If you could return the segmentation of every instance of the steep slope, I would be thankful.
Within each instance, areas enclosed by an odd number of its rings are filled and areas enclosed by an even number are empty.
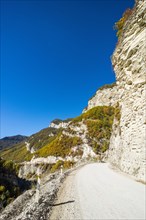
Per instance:
[[[12,161],[8,161],[2,160],[0,157],[0,210],[4,207],[6,206],[22,193],[25,190],[30,188],[31,187],[31,183],[30,182],[19,178],[17,174],[18,170],[18,166],[16,166]]]
[[[36,176],[45,172],[53,172],[61,168],[67,169],[77,163],[88,160],[95,159],[99,159],[104,152],[108,149],[114,117],[116,115],[117,109],[112,107],[102,106],[97,107],[93,108],[87,112],[82,114],[74,119],[62,121],[63,120],[55,120],[51,122],[50,127],[44,129],[28,138],[27,142],[17,145],[11,149],[7,149],[0,152],[0,156],[6,159],[11,160],[16,163],[19,163],[19,177],[28,178],[32,178],[33,180]]]
[[[59,129],[51,128],[53,127],[49,127],[44,129],[43,129],[35,134],[34,134],[27,138],[27,140],[13,146],[13,148],[10,148],[4,149],[1,151],[0,152],[0,156],[7,160],[12,160],[15,162],[20,163],[18,162],[29,161],[33,157],[33,153],[40,148],[46,144],[47,144],[52,141],[59,131]]]
[[[145,60],[146,54],[145,44],[146,40],[146,1],[137,1],[132,13],[123,28],[123,32],[112,58],[112,61],[116,75],[118,87],[120,91],[119,97],[119,101],[121,110],[121,118],[119,124],[115,121],[113,128],[113,133],[111,139],[109,155],[108,154],[109,161],[113,163],[119,167],[123,171],[133,175],[142,180],[145,181],[145,170],[146,162],[145,157],[146,153],[145,148],[145,138],[146,124],[145,119],[146,104],[145,100],[146,96],[146,80],[145,76],[146,64]]]
[[[105,105],[112,106],[119,106],[120,111],[118,112],[119,118],[114,120],[112,135],[110,141],[110,146],[107,155],[108,160],[123,171],[132,175],[136,176],[136,178],[145,181],[145,172],[146,160],[145,141],[146,121],[145,117],[146,113],[146,79],[145,77],[146,63],[145,59],[146,55],[145,41],[146,42],[146,0],[136,1],[135,7],[131,10],[127,10],[123,15],[123,18],[117,23],[117,27],[119,27],[118,34],[118,42],[112,58],[112,64],[117,78],[116,85],[98,90],[94,97],[88,102],[88,105],[84,112],[95,106],[101,106]]]
[[[16,136],[6,137],[5,137],[1,139],[0,140],[0,150],[4,149],[5,148],[9,148],[17,144],[26,140],[27,140],[27,136],[17,135]]]
[[[56,193],[64,177],[64,175],[52,174],[53,175],[48,175],[45,177],[41,179],[40,189],[39,190],[34,188],[29,190],[28,190],[18,197],[10,204],[0,213],[0,220],[28,220],[40,220],[40,219],[44,220],[48,220],[48,216],[51,208],[52,208]]]
[[[99,159],[100,155],[108,149],[109,145],[109,139],[110,139],[114,115],[116,112],[114,108],[110,107],[103,106],[101,107],[96,107],[83,114],[67,123],[60,131],[59,127],[59,133],[55,136],[53,140],[39,149],[34,152],[34,155],[30,162],[25,162],[21,164],[19,175],[21,177],[25,177],[30,176],[30,173],[35,176],[35,174],[42,173],[46,170],[46,166],[48,171],[53,172],[61,168],[67,169],[71,167],[75,164],[84,161],[95,159]],[[62,127],[62,123],[60,126]]]

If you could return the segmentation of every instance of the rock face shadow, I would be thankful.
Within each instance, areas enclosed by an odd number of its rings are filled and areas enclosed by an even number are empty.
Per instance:
[[[66,204],[75,202],[75,200],[70,200],[65,202],[54,204],[48,204],[51,206],[56,206],[65,205]]]

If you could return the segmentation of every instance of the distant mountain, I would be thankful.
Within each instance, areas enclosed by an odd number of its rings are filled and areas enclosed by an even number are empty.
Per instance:
[[[28,137],[27,136],[17,135],[15,136],[13,136],[5,137],[1,139],[0,140],[0,150],[5,149],[3,148],[11,147],[23,141],[27,140]]]
[[[56,137],[56,136],[60,131],[60,129],[52,128],[53,127],[48,127],[28,137],[23,141],[14,145],[13,147],[8,148],[4,148],[4,149],[0,151],[0,157],[4,158],[6,160],[11,160],[19,163],[20,162],[31,160],[33,156],[34,151],[36,151],[53,141]]]
[[[6,160],[11,160],[16,163],[21,163],[27,161],[28,168],[27,173],[22,169],[23,178],[29,175],[32,170],[32,166],[35,166],[34,170],[39,166],[45,166],[42,164],[51,164],[55,164],[51,171],[53,170],[59,169],[62,164],[66,167],[70,166],[78,161],[85,160],[89,158],[96,158],[103,153],[108,149],[112,127],[115,111],[114,107],[108,106],[97,106],[84,113],[77,117],[71,120],[65,120],[56,119],[51,122],[50,126],[32,135],[25,141],[21,143],[17,144],[12,148],[8,148],[1,151],[0,154],[1,157]],[[30,164],[28,166],[28,160]],[[35,162],[38,165],[34,165]],[[44,169],[40,167],[41,170]]]

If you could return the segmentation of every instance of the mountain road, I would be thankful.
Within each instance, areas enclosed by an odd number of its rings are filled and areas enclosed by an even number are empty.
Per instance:
[[[89,220],[140,220],[145,219],[145,185],[141,183],[136,181],[128,176],[111,168],[105,163],[95,163],[86,165],[81,168],[74,171],[70,173],[64,182],[58,193],[58,197],[53,206],[51,215],[49,219],[52,220],[76,220],[78,219]]]

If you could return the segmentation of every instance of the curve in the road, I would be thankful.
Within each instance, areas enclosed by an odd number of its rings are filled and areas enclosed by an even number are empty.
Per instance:
[[[58,194],[58,198],[53,208],[50,220],[75,220],[79,219],[88,220],[139,220],[144,220],[146,216],[145,215],[145,185],[135,181],[127,176],[116,171],[108,167],[108,164],[102,163],[95,163],[86,165],[80,169],[72,172],[67,178],[61,188]]]

